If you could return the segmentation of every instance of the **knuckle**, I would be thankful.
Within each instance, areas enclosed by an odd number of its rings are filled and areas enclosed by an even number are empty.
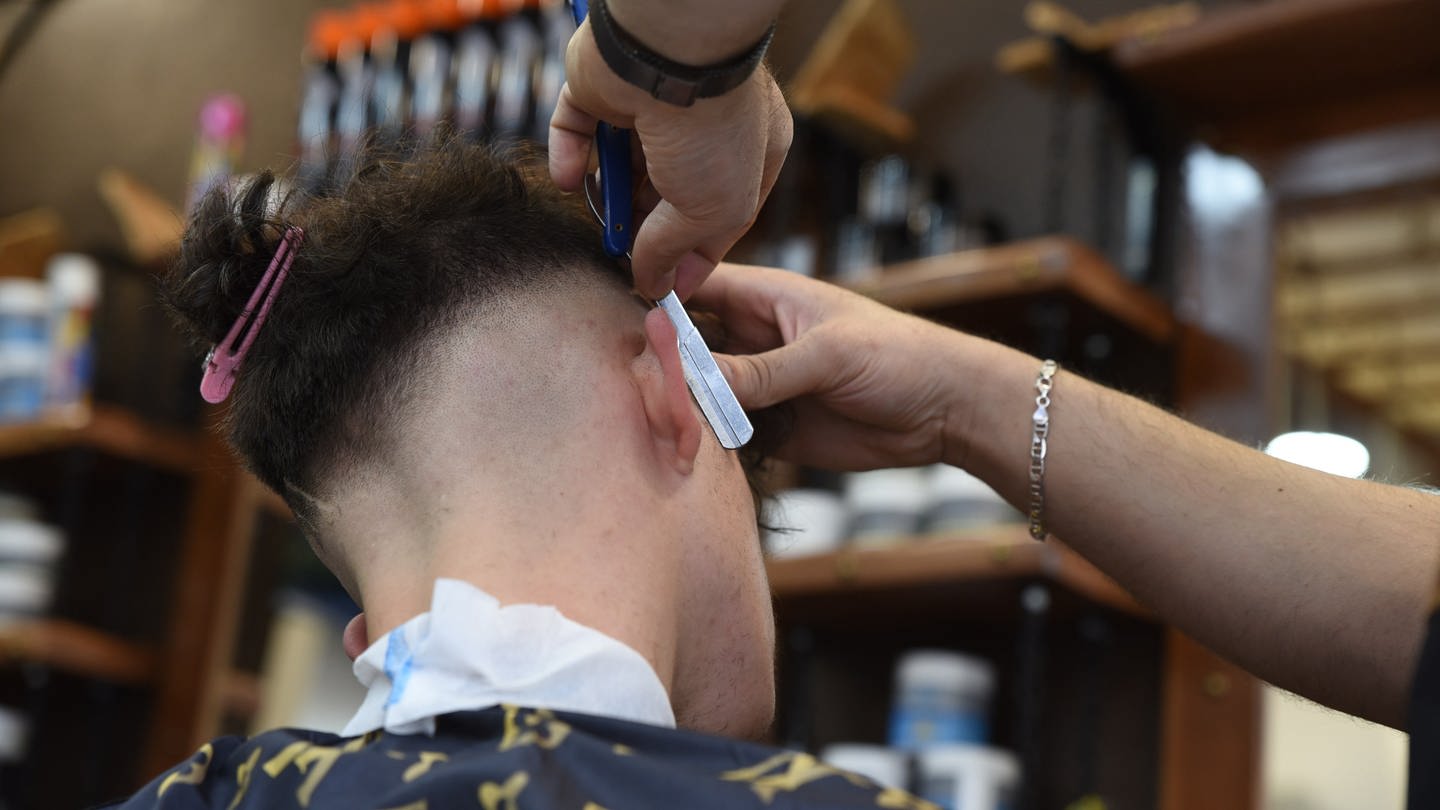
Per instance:
[[[775,382],[775,371],[770,363],[763,362],[755,358],[751,358],[751,366],[753,373],[756,391],[767,394],[773,390]]]

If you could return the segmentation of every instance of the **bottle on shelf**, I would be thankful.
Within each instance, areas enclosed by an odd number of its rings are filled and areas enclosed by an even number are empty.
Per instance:
[[[906,218],[915,257],[926,257],[947,254],[960,250],[978,246],[960,218],[953,183],[943,174],[937,172],[927,177],[917,176],[912,186],[912,199]]]
[[[411,90],[409,114],[417,137],[427,139],[451,114],[450,94],[454,91],[451,83],[456,32],[464,25],[465,19],[456,0],[426,0],[423,4],[425,31],[411,43],[408,67]]]
[[[200,111],[196,144],[192,156],[189,176],[190,184],[186,210],[190,211],[210,190],[228,181],[243,153],[247,123],[247,111],[243,100],[232,94],[222,94],[207,99]]]
[[[906,752],[885,746],[860,743],[836,743],[824,747],[820,758],[829,765],[864,776],[884,787],[906,789],[908,785],[909,758]]]
[[[50,309],[49,344],[50,361],[46,395],[46,410],[62,418],[81,419],[88,410],[93,368],[92,324],[101,289],[101,270],[93,258],[82,254],[59,254],[49,261],[46,271]]]
[[[1012,810],[1020,787],[1021,767],[1018,758],[1011,752],[987,746],[963,745],[938,746],[918,753],[916,757],[919,784],[915,793],[945,810]]]
[[[894,697],[890,721],[889,745],[905,750],[920,751],[940,745],[959,744],[985,745],[989,738],[989,703],[995,687],[994,668],[985,660],[951,651],[922,649],[909,651],[897,662]]]
[[[923,468],[896,468],[848,474],[845,479],[845,500],[852,516],[849,543],[857,547],[872,548],[888,547],[913,539],[918,534],[929,505],[929,489]]]
[[[0,623],[42,616],[48,612],[52,601],[57,564],[65,546],[65,537],[59,529],[31,518],[0,516]]]
[[[404,135],[409,115],[409,101],[411,86],[408,70],[412,44],[426,29],[425,11],[411,0],[390,0],[376,6],[376,24],[370,38],[369,49],[373,73],[370,107],[376,133],[382,143],[396,143]]]
[[[819,489],[790,489],[779,493],[766,505],[764,542],[767,552],[774,558],[801,556],[829,552],[839,548],[847,535],[850,517],[844,500],[836,493]]]
[[[335,116],[337,152],[333,170],[330,174],[330,182],[342,185],[348,181],[355,172],[360,149],[374,121],[372,102],[375,73],[368,47],[373,36],[384,24],[381,13],[373,5],[361,4],[348,17],[348,32],[341,42],[337,57],[337,71],[341,81]]]
[[[560,0],[387,0],[381,3],[363,3],[346,12],[322,11],[312,22],[306,53],[306,69],[300,119],[300,182],[304,189],[322,189],[329,183],[343,183],[353,172],[358,151],[368,139],[384,144],[404,142],[411,132],[423,143],[447,121],[458,134],[473,140],[528,139],[544,142],[564,78],[564,57],[575,23]]]
[[[563,1],[551,0],[541,7],[539,15],[542,43],[542,54],[534,91],[536,101],[532,137],[541,144],[548,142],[549,127],[565,77],[565,57],[569,41],[576,29],[573,16]]]
[[[881,253],[874,227],[862,218],[852,216],[844,219],[836,226],[833,267],[830,275],[833,280],[843,283],[854,283],[873,277],[880,269],[882,262]]]
[[[35,279],[8,278],[0,280],[0,424],[30,421],[39,418],[44,407],[49,357],[49,338],[50,296],[44,283]]]
[[[927,475],[929,492],[929,509],[924,522],[924,531],[928,534],[952,534],[974,529],[1023,522],[1023,515],[1006,501],[987,484],[963,469],[945,464],[932,465]]]
[[[536,110],[535,79],[540,64],[542,44],[533,1],[518,9],[512,7],[500,20],[497,29],[498,54],[494,112],[493,118],[495,134],[503,138],[521,138],[531,135]]]
[[[346,14],[338,11],[322,11],[313,17],[307,37],[302,95],[297,136],[299,161],[297,180],[301,190],[318,191],[325,185],[335,145],[335,119],[341,84],[338,62],[341,51],[351,36],[350,25]]]
[[[498,55],[493,24],[496,11],[493,3],[470,2],[461,4],[460,9],[467,22],[456,37],[454,57],[455,61],[453,107],[457,131],[473,139],[484,139],[491,134],[491,108],[495,92],[495,74]]]
[[[862,220],[872,229],[882,263],[889,264],[913,258],[909,227],[910,187],[911,167],[903,157],[892,154],[868,164],[862,171],[859,207]]]

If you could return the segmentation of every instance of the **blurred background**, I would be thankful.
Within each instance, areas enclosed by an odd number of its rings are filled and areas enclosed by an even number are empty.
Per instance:
[[[1434,485],[1440,424],[1440,3],[1435,0],[1272,0],[1260,2],[793,0],[780,20],[770,59],[796,114],[796,143],[770,202],[733,257],[830,279],[902,308],[1017,346],[1181,412],[1200,424],[1303,464],[1397,483]],[[200,370],[154,303],[152,276],[174,257],[187,203],[209,185],[264,168],[284,169],[297,187],[320,188],[343,179],[356,143],[452,127],[477,140],[540,136],[562,79],[569,10],[546,0],[449,0],[364,3],[309,0],[3,0],[0,20],[0,807],[76,807],[127,794],[213,736],[287,725],[338,730],[360,699],[338,639],[355,607],[309,551],[281,501],[236,467],[195,392]],[[770,573],[780,625],[780,713],[771,736],[959,810],[1113,808],[1317,810],[1402,807],[1406,737],[1273,690],[1171,628],[1062,545],[1032,543],[1017,512],[957,469],[891,470],[852,476],[776,466]]]

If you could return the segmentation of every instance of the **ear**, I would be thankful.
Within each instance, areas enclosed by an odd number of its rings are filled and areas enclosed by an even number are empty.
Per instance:
[[[365,617],[363,612],[353,617],[347,624],[343,632],[342,643],[345,653],[352,662],[360,656],[369,645],[368,635]]]
[[[683,474],[689,474],[693,469],[701,441],[701,427],[684,376],[675,329],[663,311],[657,308],[650,311],[645,318],[646,349],[634,360],[636,382],[641,396],[648,428],[657,452]]]

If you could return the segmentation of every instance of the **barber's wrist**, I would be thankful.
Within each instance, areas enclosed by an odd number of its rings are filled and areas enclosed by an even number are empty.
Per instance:
[[[946,414],[943,455],[944,463],[970,470],[988,482],[1013,478],[1006,473],[1021,469],[1033,407],[1033,384],[1038,361],[1023,353],[997,343],[956,332],[947,348],[949,354],[945,377],[949,390],[947,398],[950,406]]]
[[[567,53],[567,78],[572,90],[583,102],[585,109],[597,118],[623,128],[634,128],[636,120],[642,118],[676,120],[674,116],[687,116],[697,113],[710,119],[723,120],[752,111],[756,98],[768,98],[768,87],[775,83],[765,64],[759,65],[741,85],[720,96],[700,98],[687,108],[662,101],[613,72],[601,54],[589,26],[593,23],[587,18],[571,40]]]
[[[774,20],[776,3],[701,3],[679,0],[607,0],[609,12],[614,20],[645,47],[668,60],[697,67],[721,62],[741,55],[763,37]]]

